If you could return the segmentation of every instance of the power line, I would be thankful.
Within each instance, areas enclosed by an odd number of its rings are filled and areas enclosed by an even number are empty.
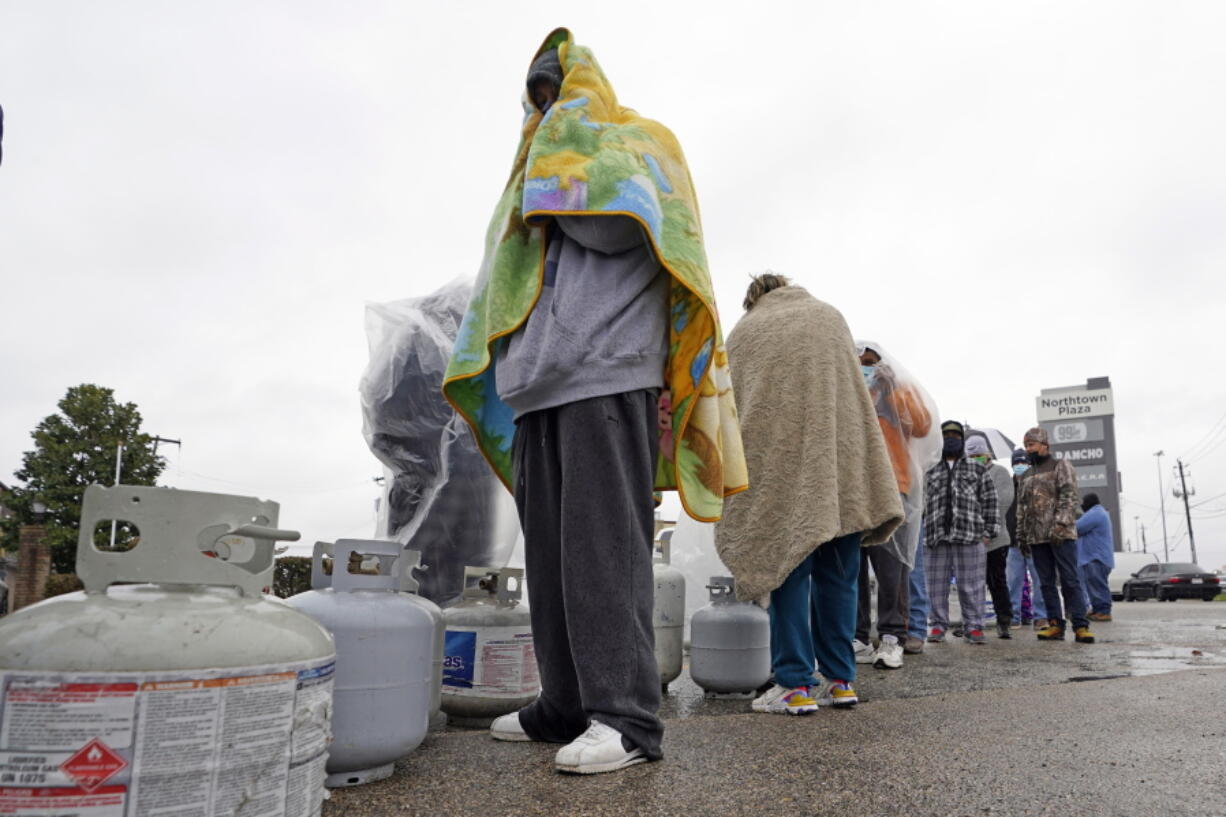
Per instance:
[[[1203,444],[1212,436],[1217,432],[1219,426],[1226,422],[1226,412],[1218,420],[1213,423],[1209,431],[1196,443],[1187,450],[1182,458],[1187,459]],[[1200,456],[1199,452],[1196,456]],[[1225,426],[1223,430],[1226,430]]]

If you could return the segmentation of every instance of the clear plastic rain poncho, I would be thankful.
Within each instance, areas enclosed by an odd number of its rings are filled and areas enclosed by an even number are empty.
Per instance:
[[[862,357],[869,348],[881,358],[866,378],[899,485],[906,520],[889,542],[883,545],[908,566],[913,566],[920,534],[924,503],[923,489],[925,471],[939,460],[942,446],[938,410],[934,400],[904,366],[877,342],[857,339],[857,354]]]
[[[372,452],[386,466],[385,493],[380,508],[377,537],[392,539],[421,552],[423,569],[419,574],[421,594],[441,605],[458,598],[463,591],[465,565],[503,567],[511,554],[519,529],[513,502],[478,449],[466,423],[442,397],[441,384],[459,326],[471,294],[472,282],[456,281],[425,297],[367,306],[366,324],[370,361],[360,384],[364,436]]]

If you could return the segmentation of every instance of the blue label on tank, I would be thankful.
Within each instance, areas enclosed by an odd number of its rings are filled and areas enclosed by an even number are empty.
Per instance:
[[[443,685],[468,689],[472,688],[475,660],[476,633],[472,632],[448,630],[445,635],[445,652],[443,672]]]

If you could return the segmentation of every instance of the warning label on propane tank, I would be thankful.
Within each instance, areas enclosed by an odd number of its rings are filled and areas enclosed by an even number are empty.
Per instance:
[[[531,632],[518,627],[497,627],[475,628],[450,627],[446,630],[443,686],[447,694],[490,697],[520,697],[533,694],[539,689],[539,678]]]
[[[16,817],[71,814],[81,817],[149,817],[166,814],[218,817],[233,814],[238,808],[251,817],[317,817],[322,800],[334,662],[329,659],[285,665],[170,672],[120,673],[0,672],[0,815]]]

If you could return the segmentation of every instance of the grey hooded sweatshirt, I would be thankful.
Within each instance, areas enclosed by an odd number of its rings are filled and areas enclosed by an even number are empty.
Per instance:
[[[543,286],[539,299],[525,324],[502,342],[496,369],[496,386],[499,396],[514,411],[516,420],[527,413],[599,396],[662,387],[668,350],[667,314],[669,275],[663,271],[637,222],[626,216],[556,216],[546,255]]]

